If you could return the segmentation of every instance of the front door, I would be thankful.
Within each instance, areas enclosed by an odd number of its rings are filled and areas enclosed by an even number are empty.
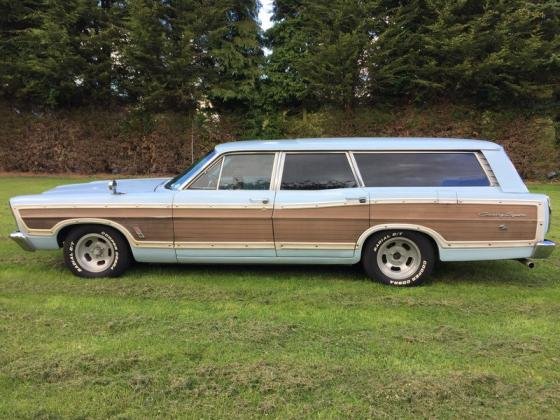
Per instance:
[[[271,188],[271,181],[276,153],[238,153],[221,156],[197,177],[189,186],[175,194],[173,206],[174,236],[174,243],[178,260],[204,261],[208,258],[215,260],[221,257],[230,258],[247,258],[275,256],[272,216],[275,193]]]
[[[307,153],[291,152],[285,154],[281,180],[275,201],[273,218],[276,250],[279,257],[329,257],[336,258],[353,257],[358,239],[362,233],[369,228],[369,202],[366,191],[359,187],[346,152],[327,152]]]

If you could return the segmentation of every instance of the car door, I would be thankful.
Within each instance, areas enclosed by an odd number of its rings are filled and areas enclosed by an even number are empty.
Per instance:
[[[359,185],[346,152],[286,152],[283,156],[282,174],[275,200],[273,218],[276,250],[278,257],[353,257],[359,236],[369,228],[369,205],[366,192]]]
[[[177,192],[173,202],[174,244],[178,260],[211,261],[221,257],[266,257],[275,256],[272,221],[272,216],[275,193],[271,187],[272,174],[276,159],[276,153],[234,153],[221,156],[216,159],[205,169],[184,189]]]

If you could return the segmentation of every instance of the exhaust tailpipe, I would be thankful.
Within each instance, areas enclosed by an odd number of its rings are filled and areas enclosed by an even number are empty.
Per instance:
[[[518,259],[517,261],[523,264],[530,269],[532,269],[535,267],[535,263],[532,260],[525,258],[521,259]]]

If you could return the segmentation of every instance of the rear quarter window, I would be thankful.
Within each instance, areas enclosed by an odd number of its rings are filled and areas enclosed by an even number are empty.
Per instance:
[[[355,159],[366,187],[435,187],[490,186],[489,181],[475,154],[467,152],[463,153],[418,153],[354,153]]]

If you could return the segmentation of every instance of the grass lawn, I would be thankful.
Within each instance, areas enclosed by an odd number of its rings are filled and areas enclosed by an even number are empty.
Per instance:
[[[358,267],[235,266],[136,266],[120,279],[84,280],[73,277],[63,265],[60,252],[25,253],[7,238],[15,226],[6,201],[10,196],[38,192],[61,183],[76,182],[75,178],[2,176],[0,180],[0,417],[78,418],[101,417],[260,417],[443,417],[558,418],[560,414],[560,251],[531,271],[515,261],[442,264],[426,286],[406,289],[392,288],[368,281]],[[551,195],[556,207],[560,207],[560,185],[532,185],[532,190]],[[560,240],[560,212],[556,210],[549,239]]]

